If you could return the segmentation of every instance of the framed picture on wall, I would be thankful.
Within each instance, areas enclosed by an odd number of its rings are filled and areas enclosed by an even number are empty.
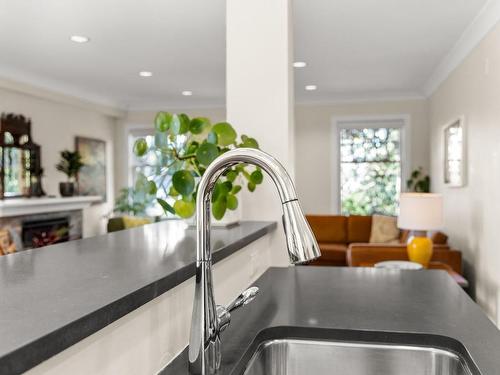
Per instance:
[[[75,143],[76,149],[82,157],[82,162],[85,164],[80,171],[78,175],[78,191],[79,195],[87,196],[92,195],[97,195],[101,196],[103,201],[106,201],[106,193],[107,189],[106,182],[106,142],[102,140],[83,137],[75,137]]]
[[[447,124],[444,128],[444,183],[451,187],[461,187],[465,185],[466,158],[465,157],[465,140],[464,119],[463,115]]]

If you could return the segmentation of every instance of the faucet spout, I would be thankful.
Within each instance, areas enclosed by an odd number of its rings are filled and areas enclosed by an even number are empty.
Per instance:
[[[299,264],[308,262],[317,258],[321,255],[318,245],[300,207],[292,180],[283,166],[274,158],[268,154],[259,150],[247,148],[239,148],[225,153],[213,161],[206,170],[198,186],[196,207],[197,249],[195,292],[189,348],[189,367],[192,374],[214,374],[220,366],[221,358],[220,343],[220,331],[228,325],[221,321],[228,322],[228,308],[217,308],[214,297],[212,280],[210,234],[210,206],[211,196],[217,180],[227,169],[239,163],[252,164],[259,167],[268,174],[276,186],[283,208],[283,221],[289,257],[292,264]]]

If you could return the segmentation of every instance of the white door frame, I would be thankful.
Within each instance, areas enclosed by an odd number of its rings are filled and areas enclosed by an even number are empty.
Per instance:
[[[333,173],[331,175],[331,209],[334,214],[340,214],[341,205],[340,196],[341,187],[340,170],[340,142],[339,135],[340,129],[361,127],[359,123],[369,124],[374,127],[380,122],[382,126],[389,121],[399,122],[402,123],[401,130],[401,191],[404,191],[406,186],[405,183],[411,172],[411,144],[410,140],[411,130],[411,116],[408,114],[391,114],[389,115],[371,115],[347,116],[333,117],[331,125],[331,145],[332,149],[331,156],[331,164]]]

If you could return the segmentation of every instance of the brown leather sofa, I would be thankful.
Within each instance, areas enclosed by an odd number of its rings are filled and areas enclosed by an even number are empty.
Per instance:
[[[369,243],[372,221],[372,216],[361,216],[353,215],[349,216],[331,215],[305,215],[317,239],[322,255],[319,259],[310,264],[314,265],[337,266],[348,266],[347,257],[348,249],[356,243],[356,249],[364,248],[367,251],[378,252],[385,249],[394,247],[394,244],[373,244]],[[443,234],[437,231],[433,236],[435,250],[449,250],[448,244],[446,246],[447,237]],[[400,248],[405,248],[408,236],[408,231],[401,231],[399,240]],[[461,256],[460,258],[460,269],[461,267]],[[395,261],[401,258],[394,258]],[[450,255],[453,257],[457,255]]]
[[[368,243],[370,237],[372,220],[372,216],[347,216],[325,215],[305,215],[317,239],[322,255],[319,259],[310,264],[338,266],[347,266],[346,255],[348,247],[350,243]]]

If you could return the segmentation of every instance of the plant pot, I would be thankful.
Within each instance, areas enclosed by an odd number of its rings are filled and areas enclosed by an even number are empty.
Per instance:
[[[63,197],[70,197],[74,195],[75,191],[75,186],[73,182],[61,182],[59,183],[59,187],[60,195]]]

